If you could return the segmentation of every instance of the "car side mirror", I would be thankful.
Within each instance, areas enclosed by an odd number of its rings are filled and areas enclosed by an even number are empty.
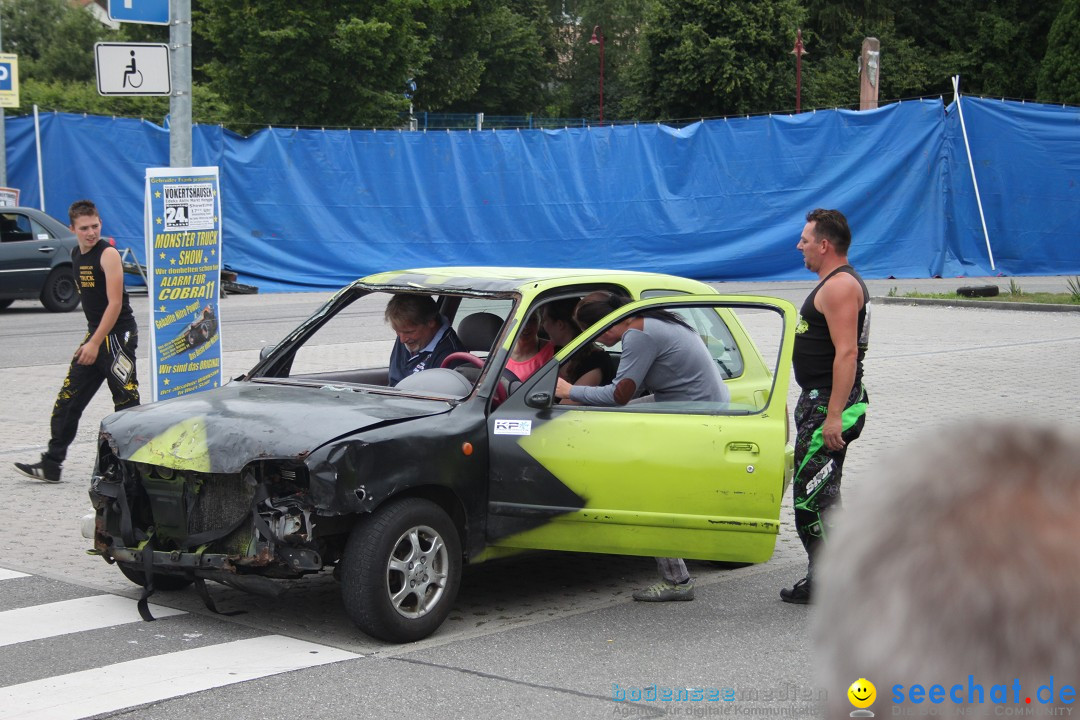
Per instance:
[[[525,404],[530,407],[536,409],[546,409],[552,406],[552,397],[551,393],[544,391],[538,391],[530,394],[526,397]]]
[[[272,354],[276,348],[276,345],[266,345],[261,348],[259,353],[259,357],[260,361],[264,360]]]

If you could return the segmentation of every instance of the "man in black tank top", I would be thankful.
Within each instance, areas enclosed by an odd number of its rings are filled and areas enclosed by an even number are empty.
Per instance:
[[[72,254],[72,261],[88,326],[88,330],[72,359],[67,376],[55,402],[51,418],[51,437],[47,449],[38,463],[15,463],[16,470],[29,477],[47,482],[59,482],[68,447],[75,437],[82,413],[103,382],[107,382],[112,393],[115,410],[121,410],[139,404],[139,391],[135,368],[135,350],[137,346],[137,328],[124,285],[122,261],[117,250],[101,237],[101,222],[95,205],[89,199],[74,202],[69,209],[70,227],[77,237],[79,246]]]
[[[846,217],[837,210],[816,209],[808,213],[798,246],[807,268],[815,272],[821,280],[803,304],[794,342],[793,365],[796,380],[802,390],[794,412],[796,431],[793,491],[796,529],[809,557],[807,575],[792,588],[780,590],[783,601],[803,604],[811,602],[814,557],[829,534],[829,512],[840,505],[842,468],[848,444],[860,436],[864,423],[868,399],[862,384],[863,361],[868,343],[870,320],[869,294],[863,281],[846,259],[851,236]]]

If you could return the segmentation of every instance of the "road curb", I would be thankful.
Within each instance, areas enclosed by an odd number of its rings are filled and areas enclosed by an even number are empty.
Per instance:
[[[1080,312],[1080,305],[1073,305],[975,300],[901,297],[897,296],[881,296],[870,298],[874,304],[919,305],[924,305],[954,307],[974,307],[1005,310],[1048,312]]]

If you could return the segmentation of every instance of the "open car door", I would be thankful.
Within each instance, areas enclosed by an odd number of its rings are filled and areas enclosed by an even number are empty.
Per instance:
[[[788,443],[787,401],[796,311],[787,301],[764,297],[703,295],[656,298],[627,304],[588,329],[510,395],[488,418],[491,457],[487,538],[491,546],[752,562],[766,561],[772,554],[779,525],[780,504],[792,473],[792,451]],[[559,405],[553,399],[560,364],[619,320],[651,308],[674,311],[696,329],[712,353],[731,392],[730,403],[650,402],[648,396],[617,407]]]

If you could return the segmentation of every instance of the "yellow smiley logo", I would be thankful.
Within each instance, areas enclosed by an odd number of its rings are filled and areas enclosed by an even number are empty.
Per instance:
[[[864,678],[861,678],[856,681],[848,688],[847,695],[851,704],[857,708],[863,709],[872,705],[876,698],[876,688],[870,681]]]

